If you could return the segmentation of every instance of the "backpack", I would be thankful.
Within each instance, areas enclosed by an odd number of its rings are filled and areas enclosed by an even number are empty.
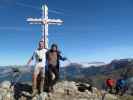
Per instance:
[[[117,81],[117,85],[121,88],[124,88],[126,85],[126,81],[124,79],[120,79]]]

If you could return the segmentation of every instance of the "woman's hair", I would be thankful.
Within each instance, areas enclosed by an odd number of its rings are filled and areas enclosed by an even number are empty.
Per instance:
[[[51,50],[53,47],[57,47],[56,48],[58,51],[58,46],[56,44],[52,44],[51,46]]]
[[[61,53],[58,48],[57,44],[52,44],[51,47],[50,51],[53,51],[52,48],[55,47],[57,52],[58,52],[59,55]]]

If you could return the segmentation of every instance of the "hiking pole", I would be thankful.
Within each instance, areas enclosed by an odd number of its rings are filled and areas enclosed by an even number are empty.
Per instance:
[[[21,72],[18,68],[17,70],[15,70],[14,69],[13,74],[17,74],[12,76],[15,77],[17,77],[17,79],[15,79],[14,83],[12,79],[11,84],[12,82],[11,86],[15,86],[19,80],[20,80],[22,76],[26,71],[29,72],[31,72],[26,70],[25,70]],[[27,67],[26,65],[25,67]],[[29,68],[29,67],[28,66],[28,68]]]

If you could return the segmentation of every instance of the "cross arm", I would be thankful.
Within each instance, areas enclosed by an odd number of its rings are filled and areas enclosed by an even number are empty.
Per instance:
[[[41,18],[27,18],[27,22],[29,22],[31,24],[42,24],[42,22],[43,22]]]
[[[47,22],[49,24],[55,24],[60,25],[64,22],[60,19],[48,19]]]

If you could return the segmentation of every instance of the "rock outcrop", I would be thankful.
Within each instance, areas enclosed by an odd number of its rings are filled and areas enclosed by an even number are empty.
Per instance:
[[[26,91],[22,90],[20,94],[21,94],[19,98],[17,99],[20,100],[119,100],[116,96],[109,94],[105,91],[100,91],[96,88],[94,87],[89,87],[91,86],[88,84],[78,83],[71,81],[73,82],[63,81],[62,82],[58,82],[54,87],[54,91],[53,93],[49,93],[49,94],[45,92],[37,95],[33,98],[31,99],[30,95],[32,94]],[[10,88],[11,83],[7,81],[5,81],[1,83],[0,88],[0,100],[15,100],[14,96],[15,98],[14,89],[12,88]],[[91,88],[91,92],[90,89],[90,88]]]
[[[14,89],[10,88],[11,84],[9,81],[5,81],[1,83],[0,88],[0,100],[14,100],[14,97],[13,90]]]

